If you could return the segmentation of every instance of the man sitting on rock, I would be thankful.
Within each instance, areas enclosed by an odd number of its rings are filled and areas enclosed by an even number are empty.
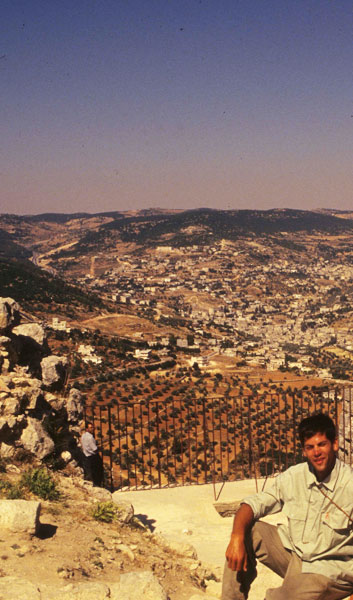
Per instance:
[[[283,578],[282,586],[264,591],[266,600],[336,600],[347,598],[353,591],[353,469],[336,458],[338,443],[334,424],[330,417],[320,413],[303,419],[299,426],[299,435],[304,455],[308,461],[290,468],[276,477],[270,489],[245,498],[235,516],[231,538],[226,553],[226,563],[223,581],[222,600],[242,600],[247,598],[250,586],[256,575],[256,558]],[[283,510],[289,524],[275,527],[258,519]]]
[[[103,465],[101,457],[99,454],[97,445],[94,436],[94,427],[92,423],[87,423],[86,426],[85,431],[81,437],[81,445],[83,453],[83,462],[85,478],[93,482],[93,485],[101,487],[103,480]]]

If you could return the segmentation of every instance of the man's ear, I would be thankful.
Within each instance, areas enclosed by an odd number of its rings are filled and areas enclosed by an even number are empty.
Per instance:
[[[333,443],[333,450],[336,452],[338,452],[339,448],[339,443],[337,437]]]

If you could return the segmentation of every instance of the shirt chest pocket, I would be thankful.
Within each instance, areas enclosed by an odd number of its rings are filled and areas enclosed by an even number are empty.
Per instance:
[[[348,516],[348,515],[351,510],[350,506],[347,510],[344,509],[347,514],[334,507],[323,511],[321,517],[322,523],[339,536],[340,535],[346,536],[350,531],[352,527],[352,524]]]
[[[282,513],[287,517],[288,523],[288,528],[289,534],[294,544],[298,543],[302,538],[305,526],[306,518],[306,513],[305,506],[296,502],[286,502],[283,506]]]

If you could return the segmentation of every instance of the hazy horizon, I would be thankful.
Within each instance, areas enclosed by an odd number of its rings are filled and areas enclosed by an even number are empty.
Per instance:
[[[2,88],[1,213],[23,214],[126,211],[154,207],[185,210],[203,208],[268,210],[274,207],[313,210],[320,208],[350,210],[353,185],[351,158],[353,154],[352,44],[353,4],[347,1],[284,0],[179,0],[166,3],[161,0],[123,2],[110,0],[83,2],[24,0],[15,3],[5,0],[3,7],[0,66]]]
[[[145,207],[147,208],[134,209],[134,208],[123,210],[123,209],[100,211],[91,210],[89,211],[81,210],[65,211],[61,210],[37,212],[0,212],[0,216],[8,215],[11,216],[27,217],[38,216],[46,214],[71,215],[77,215],[84,214],[89,216],[98,215],[107,215],[114,212],[121,213],[137,213],[140,211],[163,211],[178,212],[202,210],[210,210],[230,212],[239,211],[256,211],[267,212],[276,211],[295,210],[307,212],[332,211],[339,213],[351,213],[353,210],[349,209],[337,209],[330,207],[320,207],[307,209],[303,208],[289,207],[251,208],[243,208],[239,209],[235,208],[226,208],[226,209],[211,207],[199,207],[177,208]]]

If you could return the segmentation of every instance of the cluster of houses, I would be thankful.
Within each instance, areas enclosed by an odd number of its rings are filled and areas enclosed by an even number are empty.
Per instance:
[[[353,265],[313,255],[304,262],[286,258],[286,253],[275,251],[257,241],[243,240],[235,243],[221,242],[206,247],[194,246],[174,249],[167,245],[138,256],[126,254],[117,258],[117,266],[94,278],[89,274],[80,282],[104,294],[119,305],[128,307],[140,316],[147,316],[157,322],[186,327],[193,339],[192,344],[187,337],[176,338],[176,349],[198,348],[201,356],[192,356],[190,360],[207,365],[210,352],[223,353],[255,363],[274,371],[288,362],[287,349],[289,345],[299,349],[290,366],[312,373],[309,348],[321,348],[334,344],[353,352],[353,332],[348,317],[351,310],[351,289],[353,281]],[[148,361],[150,348],[136,350],[135,357]],[[315,373],[325,377],[330,377],[329,369]],[[167,346],[171,340],[158,338],[158,343]]]

